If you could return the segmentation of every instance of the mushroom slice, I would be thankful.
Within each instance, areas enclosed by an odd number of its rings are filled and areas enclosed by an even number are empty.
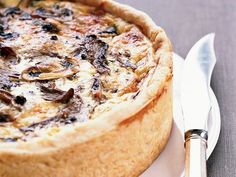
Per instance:
[[[16,97],[9,92],[5,90],[1,89],[0,90],[0,100],[4,102],[6,104],[11,105],[18,110],[22,110],[22,106],[15,101],[17,99],[15,99]]]
[[[38,66],[34,66],[26,69],[21,73],[21,78],[26,81],[32,81],[47,80],[51,80],[55,79],[68,77],[73,75],[77,73],[79,70],[79,66],[73,66],[66,69],[59,70],[53,71],[48,68]]]
[[[4,45],[0,43],[0,56],[7,59],[11,57],[16,57],[16,54],[14,50],[10,47]]]
[[[49,88],[42,85],[40,87],[41,91],[43,94],[43,98],[48,101],[52,101],[64,103],[70,102],[68,101],[73,97],[74,93],[74,89],[72,88],[71,87],[68,91],[64,91],[56,88]]]
[[[7,104],[11,104],[14,97],[10,92],[0,89],[0,100]]]
[[[96,69],[98,73],[103,74],[103,73],[107,73],[110,71],[106,57],[108,48],[109,48],[109,45],[101,40],[95,35],[88,35],[82,40],[80,45],[78,47],[73,53],[74,57],[84,60],[88,60]]]

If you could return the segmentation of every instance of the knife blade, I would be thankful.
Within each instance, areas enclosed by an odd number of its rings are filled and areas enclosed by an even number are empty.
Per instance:
[[[188,54],[186,58],[184,63],[182,75],[180,97],[183,115],[184,119],[185,133],[185,138],[186,158],[185,165],[186,177],[206,177],[206,159],[207,137],[207,121],[210,113],[211,107],[211,103],[209,91],[212,72],[216,62],[216,59],[214,49],[214,34],[208,34],[197,42],[191,49]]]

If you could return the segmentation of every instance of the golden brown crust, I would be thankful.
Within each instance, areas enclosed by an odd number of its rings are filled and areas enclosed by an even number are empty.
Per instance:
[[[116,16],[118,16],[130,22],[142,27],[142,31],[153,43],[154,50],[156,50],[154,60],[159,64],[150,73],[148,77],[145,90],[140,93],[134,101],[130,100],[119,105],[113,110],[104,114],[96,119],[77,126],[72,130],[66,129],[52,137],[41,137],[28,142],[22,142],[10,144],[0,144],[0,176],[12,177],[35,176],[58,176],[69,177],[73,176],[84,177],[120,176],[125,177],[136,176],[142,172],[159,154],[165,145],[169,137],[172,123],[172,87],[171,83],[172,73],[172,50],[170,42],[165,33],[161,28],[156,26],[152,20],[145,14],[130,7],[108,0],[80,0],[80,2],[90,5],[96,6]],[[13,166],[18,168],[11,168]]]

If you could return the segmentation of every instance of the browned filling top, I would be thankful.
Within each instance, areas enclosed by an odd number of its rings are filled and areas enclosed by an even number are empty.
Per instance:
[[[5,142],[26,141],[30,138],[39,136],[44,134],[51,135],[59,131],[63,126],[73,126],[73,124],[84,122],[90,119],[94,119],[109,111],[119,103],[129,99],[135,99],[145,78],[149,70],[156,65],[152,60],[153,54],[153,50],[151,42],[146,38],[136,26],[128,23],[123,20],[96,8],[83,5],[66,2],[44,2],[40,1],[33,4],[33,6],[27,9],[20,9],[16,7],[11,8],[1,9],[0,16],[0,141]]]

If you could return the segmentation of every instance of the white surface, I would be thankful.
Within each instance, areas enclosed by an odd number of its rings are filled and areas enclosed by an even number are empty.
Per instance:
[[[181,68],[184,60],[176,54],[174,56],[174,79],[173,96],[174,94],[173,106],[174,122],[170,138],[164,150],[158,158],[154,162],[140,177],[179,177],[183,174],[184,166],[184,139],[183,134],[184,130],[182,112],[179,101],[179,85],[181,78]],[[221,120],[220,119],[220,115],[218,103],[214,94],[211,89],[212,108],[211,115],[208,122],[209,137],[208,142],[207,157],[210,156],[216,144],[219,137]]]

